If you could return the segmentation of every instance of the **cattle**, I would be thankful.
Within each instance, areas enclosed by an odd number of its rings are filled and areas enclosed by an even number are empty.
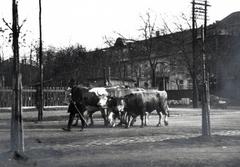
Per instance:
[[[109,87],[106,89],[109,94],[107,105],[109,115],[108,116],[108,120],[111,126],[114,127],[116,126],[116,119],[117,117],[120,121],[118,125],[125,124],[127,124],[126,119],[126,113],[124,109],[125,107],[125,102],[124,97],[132,93],[144,91],[144,89],[140,88],[129,88],[117,86],[118,87]]]
[[[167,95],[166,91],[151,90],[147,90],[145,91],[133,93],[129,95],[126,96],[125,99],[126,106],[125,106],[128,117],[128,127],[129,127],[134,119],[139,115],[141,119],[141,128],[143,125],[143,118],[146,113],[146,118],[148,121],[148,116],[152,111],[156,111],[159,117],[159,120],[157,126],[161,126],[161,120],[163,115],[164,119],[164,124],[168,126],[168,121],[167,119],[169,115],[168,107],[167,102]],[[132,116],[132,120],[130,119]],[[147,123],[145,120],[145,124]]]
[[[139,91],[134,91],[124,96],[124,111],[126,112],[127,118],[127,123],[126,127],[130,127],[130,126],[136,118],[138,116],[140,116],[141,120],[141,126],[142,128],[144,124],[143,121],[145,114],[146,116],[145,125],[147,122],[148,114],[152,112],[152,111],[156,111],[159,116],[159,120],[157,126],[160,126],[162,117],[164,117],[164,124],[168,126],[168,121],[167,119],[169,115],[168,107],[167,102],[167,95],[166,91],[150,90],[143,90]]]
[[[88,113],[87,115],[91,122],[90,125],[92,125],[94,124],[92,116],[96,111],[100,111],[103,119],[104,120],[104,124],[106,127],[108,123],[107,120],[106,115],[107,99],[108,93],[104,87],[96,87],[91,89],[85,94],[84,95],[84,102],[86,106],[87,113]]]
[[[118,103],[122,101],[120,100],[119,102],[119,99],[125,95],[130,93],[134,90],[131,89],[119,86],[116,86],[112,87],[95,87],[89,90],[88,92],[83,95],[84,101],[85,107],[86,105],[87,117],[87,122],[90,118],[90,124],[88,125],[92,125],[94,124],[92,115],[97,111],[100,111],[103,119],[104,119],[104,125],[107,126],[109,122],[107,118],[108,118],[109,113],[110,113],[114,111],[119,111],[119,112],[123,111],[123,105],[118,105],[114,104],[112,100],[117,98]],[[133,89],[136,91],[141,88],[136,88],[138,89]],[[115,109],[118,108],[117,110]],[[121,112],[120,115],[122,114]],[[122,110],[121,108],[122,106]]]
[[[90,89],[84,93],[83,94],[83,103],[85,107],[86,112],[86,118],[87,122],[88,122],[90,118],[90,123],[88,123],[88,126],[92,126],[94,123],[93,119],[93,115],[96,111],[100,111],[101,113],[101,115],[104,121],[104,125],[107,126],[108,122],[107,122],[106,110],[107,98],[108,94],[105,88],[103,87],[96,87]],[[75,124],[75,125],[75,127],[78,123],[78,118]]]
[[[125,114],[126,112],[124,110],[125,104],[124,99],[115,97],[108,97],[107,105],[109,116],[108,114],[108,119],[111,126],[114,127],[116,126],[116,118],[118,118],[120,120],[119,125],[120,125],[125,122],[125,120],[124,122],[126,116]]]

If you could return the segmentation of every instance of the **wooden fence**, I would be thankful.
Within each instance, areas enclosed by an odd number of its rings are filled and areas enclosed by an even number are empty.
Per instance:
[[[66,105],[66,92],[64,87],[47,87],[49,88],[44,88],[43,92],[44,102],[44,106],[61,106]],[[35,106],[36,104],[37,94],[37,90],[34,88],[23,88],[22,99],[22,105],[25,106]],[[12,88],[0,88],[0,107],[11,107],[12,105]]]
[[[184,90],[167,90],[168,98],[170,100],[181,100],[183,98],[187,98],[192,99],[192,97],[193,91],[190,89],[186,89]]]

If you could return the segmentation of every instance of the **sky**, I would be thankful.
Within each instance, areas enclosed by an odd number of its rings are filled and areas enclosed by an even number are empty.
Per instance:
[[[69,46],[79,44],[84,46],[89,50],[106,47],[104,44],[104,36],[116,38],[117,36],[116,31],[128,38],[139,38],[139,29],[142,23],[140,17],[144,15],[149,10],[158,19],[163,18],[169,21],[174,20],[175,16],[180,16],[182,12],[189,16],[191,13],[191,0],[42,0],[42,28],[44,47],[52,46],[58,48],[68,47]],[[27,42],[37,40],[39,35],[38,22],[38,0],[18,0],[19,8],[19,20],[20,24],[24,19],[28,19],[21,30],[27,33]],[[209,4],[211,5],[208,10],[209,24],[222,19],[233,12],[240,11],[240,0],[209,0]],[[11,0],[0,0],[0,27],[5,27],[2,18],[3,18],[11,23]]]

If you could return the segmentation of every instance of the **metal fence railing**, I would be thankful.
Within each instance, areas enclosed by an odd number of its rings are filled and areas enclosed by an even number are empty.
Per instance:
[[[44,88],[43,93],[44,106],[59,106],[66,105],[66,92],[64,87],[46,87],[48,88]],[[37,101],[37,90],[34,88],[23,88],[22,95],[22,106],[35,106]],[[0,88],[0,107],[11,107],[12,105],[12,88]]]
[[[43,93],[44,106],[65,106],[67,103],[67,95],[66,88],[64,87],[45,87]],[[27,107],[36,106],[37,98],[37,89],[35,88],[23,88],[22,95],[22,106]],[[187,98],[191,99],[192,97],[192,90],[167,90],[168,96],[168,100],[181,100]],[[11,107],[12,105],[12,88],[0,88],[0,107]]]

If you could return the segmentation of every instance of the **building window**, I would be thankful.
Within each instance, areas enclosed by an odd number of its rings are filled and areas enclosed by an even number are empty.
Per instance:
[[[183,80],[179,80],[179,89],[183,89],[184,87],[184,81]]]
[[[188,89],[192,89],[193,87],[193,85],[192,80],[188,80]]]

